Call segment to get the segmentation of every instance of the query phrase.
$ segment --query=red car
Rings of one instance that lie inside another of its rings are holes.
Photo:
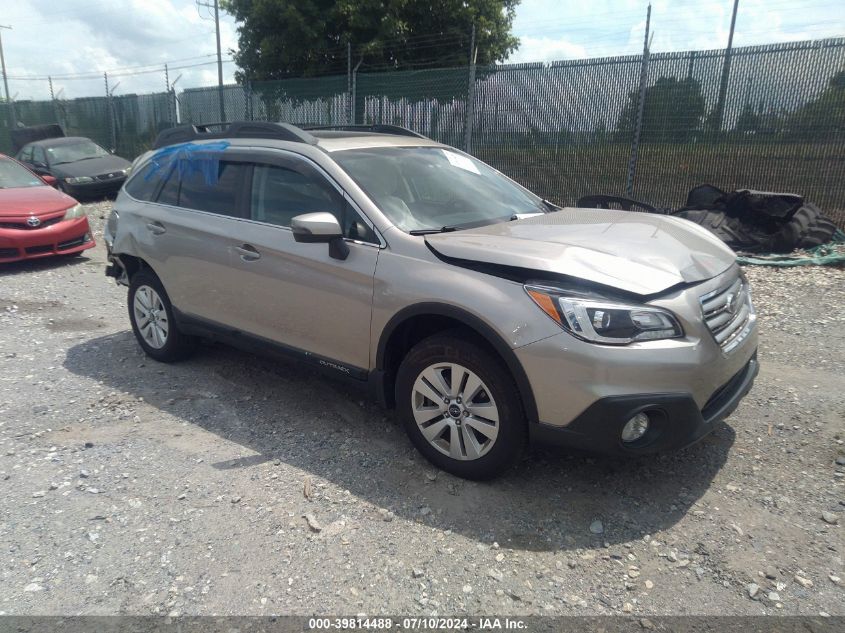
[[[79,253],[95,245],[86,215],[80,204],[73,198],[50,186],[55,179],[47,176],[41,178],[10,157],[0,154],[0,264],[18,260],[60,255],[70,255]]]

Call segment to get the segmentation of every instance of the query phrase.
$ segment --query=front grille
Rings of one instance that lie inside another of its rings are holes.
[[[97,180],[104,181],[112,180],[123,176],[124,174],[120,171],[114,171],[116,172],[111,172],[103,174],[98,175],[95,177]]]
[[[701,298],[702,309],[704,320],[715,339],[726,354],[737,347],[746,337],[751,330],[752,324],[753,309],[747,284],[740,277],[727,286]]]
[[[19,255],[18,249],[12,248],[0,248],[0,259],[17,258]]]
[[[29,225],[25,222],[20,223],[18,222],[0,222],[0,228],[24,230],[36,230],[50,226],[62,221],[62,216],[60,216],[55,218],[44,220],[37,226],[34,227]]]
[[[50,252],[54,249],[52,244],[48,244],[46,245],[39,245],[25,248],[26,253],[31,255],[36,254]]]

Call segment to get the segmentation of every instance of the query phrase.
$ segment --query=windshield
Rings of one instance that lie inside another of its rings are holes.
[[[395,225],[406,231],[476,226],[510,219],[516,214],[546,212],[540,199],[485,164],[457,150],[435,147],[381,147],[333,152],[333,158],[364,190]]]
[[[11,188],[19,188],[39,186],[44,186],[45,184],[42,180],[20,165],[10,160],[4,159],[0,159],[0,188],[4,189]]]
[[[76,162],[77,161],[108,156],[108,152],[98,145],[91,141],[85,140],[59,145],[45,149],[48,156],[49,163],[53,165]]]

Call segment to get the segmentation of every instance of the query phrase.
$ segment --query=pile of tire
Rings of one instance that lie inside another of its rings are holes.
[[[702,185],[690,190],[685,206],[677,210],[659,209],[643,202],[613,196],[597,195],[586,196],[578,200],[577,206],[585,208],[614,208],[635,211],[673,215],[696,223],[712,232],[734,250],[743,253],[787,253],[797,249],[806,249],[826,244],[832,240],[837,227],[816,205],[805,202],[802,196],[796,194],[759,191],[744,189],[727,192],[711,185]]]
[[[710,185],[703,185],[690,191],[686,206],[672,214],[696,223],[711,231],[735,251],[753,253],[784,253],[819,246],[830,241],[838,227],[814,204],[805,202],[801,195],[756,191],[747,189],[725,192]]]

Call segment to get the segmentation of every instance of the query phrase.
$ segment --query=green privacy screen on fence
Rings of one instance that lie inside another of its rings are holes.
[[[651,54],[645,61],[645,84],[640,133],[636,135],[643,56],[636,56],[485,67],[437,69],[310,78],[186,90],[178,94],[131,95],[50,102],[16,102],[18,119],[29,125],[59,121],[70,134],[85,135],[132,158],[150,145],[158,131],[177,122],[207,123],[225,120],[278,120],[301,124],[387,123],[403,125],[445,143],[465,149],[549,199],[568,205],[589,193],[625,194],[630,183],[632,196],[660,206],[681,206],[689,189],[705,181],[726,189],[749,188],[799,192],[842,222],[845,218],[845,38],[733,49],[730,58],[730,71],[724,84],[725,50]],[[8,125],[7,105],[0,104],[0,125]],[[0,129],[0,148],[8,149],[8,136]],[[630,161],[634,144],[637,148],[636,162]]]
[[[15,101],[16,118],[21,124],[32,125],[51,123],[60,123],[68,136],[86,136],[108,149],[114,149],[117,154],[133,158],[150,147],[158,132],[175,124],[175,101],[171,93],[155,93],[143,95],[131,94],[111,97],[96,97],[49,101]],[[10,139],[6,129],[9,120],[7,104],[0,103],[0,125],[5,126],[0,132],[0,152],[10,152],[12,148]]]

